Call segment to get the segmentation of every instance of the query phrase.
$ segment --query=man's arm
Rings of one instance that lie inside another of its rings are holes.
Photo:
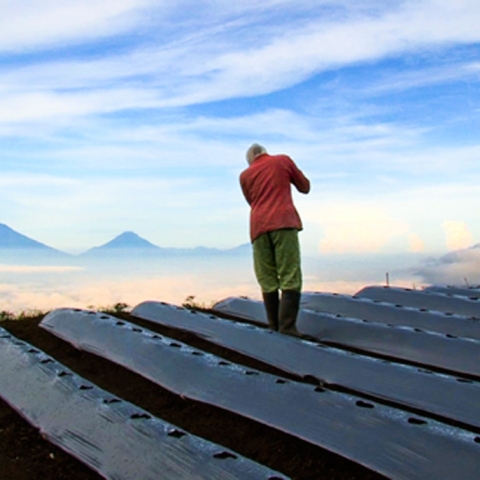
[[[240,177],[240,183],[243,194],[248,204],[251,205],[251,201],[246,184],[246,183],[243,173]]]
[[[305,194],[309,193],[310,189],[310,181],[296,165],[290,158],[291,164],[291,180],[292,184],[296,187],[298,191]]]

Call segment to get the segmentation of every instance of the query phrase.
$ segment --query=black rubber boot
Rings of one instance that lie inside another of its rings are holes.
[[[281,333],[298,337],[302,337],[302,334],[296,329],[296,322],[300,304],[301,292],[293,290],[284,290],[281,297],[279,317],[279,332]]]
[[[262,292],[263,300],[267,316],[269,327],[271,330],[278,331],[279,325],[279,307],[280,303],[279,298],[279,293],[277,290],[272,292]]]

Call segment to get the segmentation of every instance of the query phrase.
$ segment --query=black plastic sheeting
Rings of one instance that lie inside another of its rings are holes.
[[[478,318],[480,318],[480,301],[474,297],[468,298],[463,296],[449,295],[427,290],[415,290],[406,288],[390,287],[368,286],[356,293],[356,296],[419,308],[422,308]]]
[[[319,344],[303,341],[262,328],[243,323],[235,322],[159,302],[148,301],[140,304],[131,311],[132,315],[166,326],[181,329],[195,334],[211,342],[241,353],[302,377],[312,377],[332,385],[336,385],[348,389],[353,393],[397,403],[406,407],[443,417],[480,429],[480,383],[459,378],[434,373],[424,369],[391,363]]]
[[[429,291],[450,295],[455,295],[467,297],[472,298],[480,298],[480,289],[477,287],[468,287],[448,286],[436,285],[432,285],[424,288],[424,290]]]
[[[33,425],[50,441],[77,458],[105,478],[115,480],[134,480],[183,479],[202,478],[207,480],[244,479],[286,479],[282,475],[212,443],[188,433],[151,415],[147,412],[98,388],[32,346],[15,338],[0,327],[0,397]]]
[[[473,479],[480,469],[480,437],[464,430],[395,409],[362,400],[357,397],[325,390],[319,387],[291,381],[226,362],[220,358],[105,315],[69,310],[55,310],[44,318],[41,325],[62,338],[80,347],[116,362],[184,397],[214,405],[266,424],[351,459],[393,479]]]
[[[443,312],[428,310],[388,303],[361,297],[319,292],[304,292],[300,303],[303,308],[326,313],[337,314],[386,324],[407,326],[424,329],[434,332],[455,335],[455,336],[480,340],[480,320],[475,318],[462,316]]]
[[[371,354],[379,355],[446,371],[480,378],[480,342],[473,339],[453,338],[448,334],[444,335],[403,326],[391,326],[343,316],[316,312],[304,309],[300,311],[297,322],[297,328],[303,333],[319,339],[320,341],[344,347],[352,348]],[[216,304],[213,310],[263,324],[267,323],[262,302],[239,298],[231,298]]]

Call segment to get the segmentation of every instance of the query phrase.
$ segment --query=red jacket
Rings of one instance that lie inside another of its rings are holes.
[[[310,182],[298,168],[290,157],[283,155],[275,155],[261,154],[253,162],[240,176],[240,182],[244,196],[251,207],[250,220],[250,234],[252,242],[262,234],[275,230],[287,228],[302,229],[302,224],[298,213],[293,204],[290,185],[293,184],[301,193],[308,193],[310,189]]]

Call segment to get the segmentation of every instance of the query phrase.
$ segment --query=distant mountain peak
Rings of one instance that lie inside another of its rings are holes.
[[[160,248],[145,239],[141,237],[133,231],[125,231],[108,242],[98,247],[93,247],[95,248],[91,250],[95,250],[126,249],[158,249]]]
[[[17,232],[5,224],[0,223],[0,248],[15,249],[39,249],[43,250],[56,251],[55,249],[44,244],[34,240],[28,237]]]

